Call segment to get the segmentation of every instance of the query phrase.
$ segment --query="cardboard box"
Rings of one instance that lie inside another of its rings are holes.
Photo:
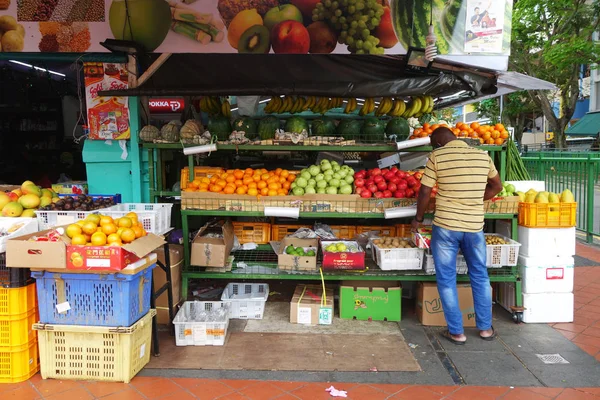
[[[293,323],[313,325],[332,325],[334,310],[334,296],[333,289],[326,289],[325,294],[325,298],[323,298],[323,290],[322,286],[316,285],[302,285],[297,285],[292,299],[290,303],[290,322]]]
[[[318,239],[302,239],[286,237],[280,243],[278,258],[278,267],[283,270],[304,271],[317,271],[317,256],[300,256],[290,255],[285,252],[285,250],[289,245],[293,245],[295,247],[301,247],[305,249],[314,249],[316,255],[318,251]]]
[[[14,190],[22,188],[20,187],[22,186],[14,185],[0,185],[0,193],[4,192],[2,193],[10,192]]]
[[[183,246],[179,245],[169,244],[169,251],[171,268],[171,277],[173,293],[174,316],[176,313],[176,305],[181,302],[181,271],[183,263]],[[166,291],[156,299],[157,318],[158,324],[166,324],[170,323],[168,309],[168,294]],[[162,287],[166,282],[166,273],[159,268],[154,268],[153,273],[154,287],[155,291]],[[153,252],[157,254],[158,261],[165,265],[165,256],[164,247],[159,247]]]
[[[419,284],[417,292],[417,302],[416,309],[419,320],[424,326],[446,326],[446,323],[440,298],[436,283],[428,282],[423,282]],[[457,284],[459,304],[463,317],[463,327],[476,327],[474,306],[471,288],[471,284]],[[490,285],[490,291],[492,290]]]
[[[401,310],[402,288],[400,282],[352,281],[343,281],[340,286],[340,298],[339,302],[340,310],[340,318],[345,319],[388,321],[401,321]]]
[[[54,242],[43,242],[29,241],[30,238],[36,236],[44,236],[55,229],[52,229],[8,239],[6,243],[6,262],[8,267],[19,268],[58,269],[67,269],[66,256],[66,251],[67,243],[62,241]]]
[[[222,226],[216,226],[207,224],[201,228],[192,243],[191,250],[191,265],[213,267],[225,267],[230,253],[233,246],[233,227],[230,221],[226,221]],[[209,233],[222,233],[223,238],[212,238],[204,236]]]
[[[58,194],[88,194],[88,185],[86,181],[73,181],[71,182],[67,182],[55,184],[52,185],[52,190]]]
[[[137,261],[165,243],[162,238],[153,234],[149,234],[145,236],[137,239],[131,243],[119,247],[109,246],[93,246],[71,245],[68,238],[62,239],[67,242],[67,246],[66,269],[75,270],[120,271],[128,265]]]
[[[334,241],[321,241],[321,245],[323,256],[322,265],[323,269],[347,270],[364,269],[365,263],[365,252],[356,241],[349,241],[338,240]],[[360,250],[354,253],[350,252],[327,252],[325,249],[333,243],[343,243],[347,246],[355,246]]]

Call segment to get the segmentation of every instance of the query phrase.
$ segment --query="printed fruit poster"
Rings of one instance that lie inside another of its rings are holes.
[[[112,63],[84,62],[84,75],[89,133],[88,139],[97,140],[121,140],[130,139],[129,113],[128,106],[128,97],[104,97],[98,96],[98,91],[107,90],[128,89],[128,73],[125,64]]]
[[[512,0],[245,0],[0,0],[0,18],[1,50],[9,52],[103,52],[108,51],[99,44],[108,38],[134,40],[150,52],[201,53],[298,53],[406,54],[409,47],[425,48],[430,23],[433,27],[439,54],[459,55],[472,54],[509,55],[510,25],[512,10]],[[474,17],[477,24],[470,22]]]

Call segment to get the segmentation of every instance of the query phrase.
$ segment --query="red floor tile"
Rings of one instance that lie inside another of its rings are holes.
[[[218,396],[218,400],[248,400],[248,398],[238,393],[234,393],[219,397]]]
[[[573,323],[559,323],[552,326],[555,327],[553,328],[576,333],[580,333],[584,331],[587,327],[586,325],[581,325]]]
[[[174,392],[166,396],[160,398],[160,400],[193,400],[197,399],[197,397],[182,389],[182,390]]]
[[[268,382],[253,382],[255,383],[242,389],[237,392],[238,393],[249,398],[253,400],[270,400],[275,398],[280,395],[284,394],[284,391],[272,385]]]
[[[215,381],[210,379],[194,378],[171,378],[171,381],[182,387],[186,389],[192,388],[204,383],[210,383]]]
[[[584,344],[576,343],[575,344],[587,353],[593,356],[594,356],[600,352],[600,347],[593,346]]]
[[[572,340],[576,335],[577,337],[577,333],[570,332],[557,329],[558,332],[560,333],[569,340]]]
[[[284,381],[271,381],[270,383],[274,386],[278,387],[284,391],[292,391],[296,389],[300,388],[306,384],[303,382],[296,382],[290,381],[292,382]]]
[[[78,388],[72,389],[61,393],[57,393],[49,396],[45,395],[43,400],[60,400],[58,399],[65,400],[65,399],[72,400],[93,400],[94,398],[84,387],[80,387]]]
[[[105,397],[102,397],[102,400],[143,400],[146,398],[138,392],[133,388],[129,388],[123,391],[114,393]]]
[[[484,387],[464,386],[459,388],[453,393],[449,397],[450,399],[455,400],[495,400],[505,394],[510,389],[506,387]]]
[[[528,391],[539,394],[543,395],[549,398],[553,398],[557,396],[564,391],[564,388],[527,388]]]
[[[57,394],[82,387],[82,385],[79,381],[65,380],[45,379],[41,379],[36,381],[32,381],[33,384],[41,394],[45,397]]]
[[[13,383],[0,384],[0,394],[1,394],[21,388],[25,386],[29,387],[30,386],[29,382],[24,382],[17,383],[11,384]]]
[[[408,387],[412,385],[407,385],[385,384],[370,384],[370,386],[385,392],[389,394],[395,394],[400,391],[407,388]]]
[[[573,340],[573,342],[580,344],[584,344],[593,346],[598,347],[600,347],[600,338],[592,336],[585,335],[583,334],[578,334]]]
[[[137,383],[134,383],[135,388],[142,394],[149,399],[157,399],[177,391],[181,390],[180,386],[179,386],[172,381],[168,379],[164,378],[154,378],[152,382],[142,381],[145,382],[141,384]]]
[[[433,392],[423,387],[417,386],[412,386],[388,398],[396,400],[441,400],[444,396]]]
[[[256,385],[257,383],[261,383],[261,381],[251,380],[236,380],[220,379],[219,381],[227,386],[228,386],[235,390],[239,390],[250,386]]]
[[[348,398],[354,400],[366,399],[373,400],[383,400],[389,397],[389,394],[385,392],[368,385],[358,385],[348,390]]]
[[[600,328],[589,327],[583,331],[582,334],[595,337],[600,338]]]
[[[324,390],[332,384],[324,383],[310,383],[300,388],[292,391],[289,393],[303,400],[329,400],[330,398],[329,394]],[[339,390],[347,390],[343,384],[334,384],[335,388]]]
[[[90,382],[84,384],[86,389],[94,396],[98,398],[111,394],[123,391],[129,388],[129,385],[124,383],[104,382]]]
[[[188,390],[199,399],[204,400],[211,400],[236,392],[233,389],[215,380],[216,381],[207,380],[207,382],[202,383],[199,385],[189,388]]]
[[[579,315],[576,310],[574,317],[574,321],[573,323],[581,325],[590,326],[594,326],[598,320],[597,318],[592,318],[586,317]],[[598,322],[598,326],[600,326],[600,322]]]
[[[539,393],[535,393],[527,389],[523,388],[514,388],[507,392],[502,398],[504,400],[547,400],[550,398]]]
[[[566,388],[560,395],[556,397],[556,400],[596,400],[600,399],[600,396],[595,395],[587,392],[574,389]]]
[[[30,385],[25,385],[21,387],[8,392],[2,393],[2,400],[24,400],[41,399],[40,394]]]

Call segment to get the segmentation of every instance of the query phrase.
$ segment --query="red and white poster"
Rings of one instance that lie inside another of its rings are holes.
[[[98,92],[105,90],[128,89],[128,75],[125,64],[108,63],[86,62],[84,66],[84,75],[89,133],[88,139],[95,140],[123,140],[130,139],[130,131],[128,101],[128,97],[104,97],[98,96]]]

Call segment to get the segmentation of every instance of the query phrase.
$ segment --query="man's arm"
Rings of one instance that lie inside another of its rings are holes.
[[[492,198],[498,194],[503,189],[502,184],[500,180],[499,174],[497,174],[493,177],[488,179],[487,185],[485,189],[484,197],[484,201]],[[421,187],[422,191],[423,187]]]
[[[431,153],[421,180],[421,184],[417,201],[417,213],[411,224],[413,230],[416,230],[423,221],[425,212],[427,211],[429,204],[432,188],[437,182],[436,162],[434,153]]]
[[[429,205],[431,192],[432,192],[432,188],[428,186],[421,185],[417,201],[417,212],[415,218],[418,221],[423,221],[425,212],[426,212]]]

